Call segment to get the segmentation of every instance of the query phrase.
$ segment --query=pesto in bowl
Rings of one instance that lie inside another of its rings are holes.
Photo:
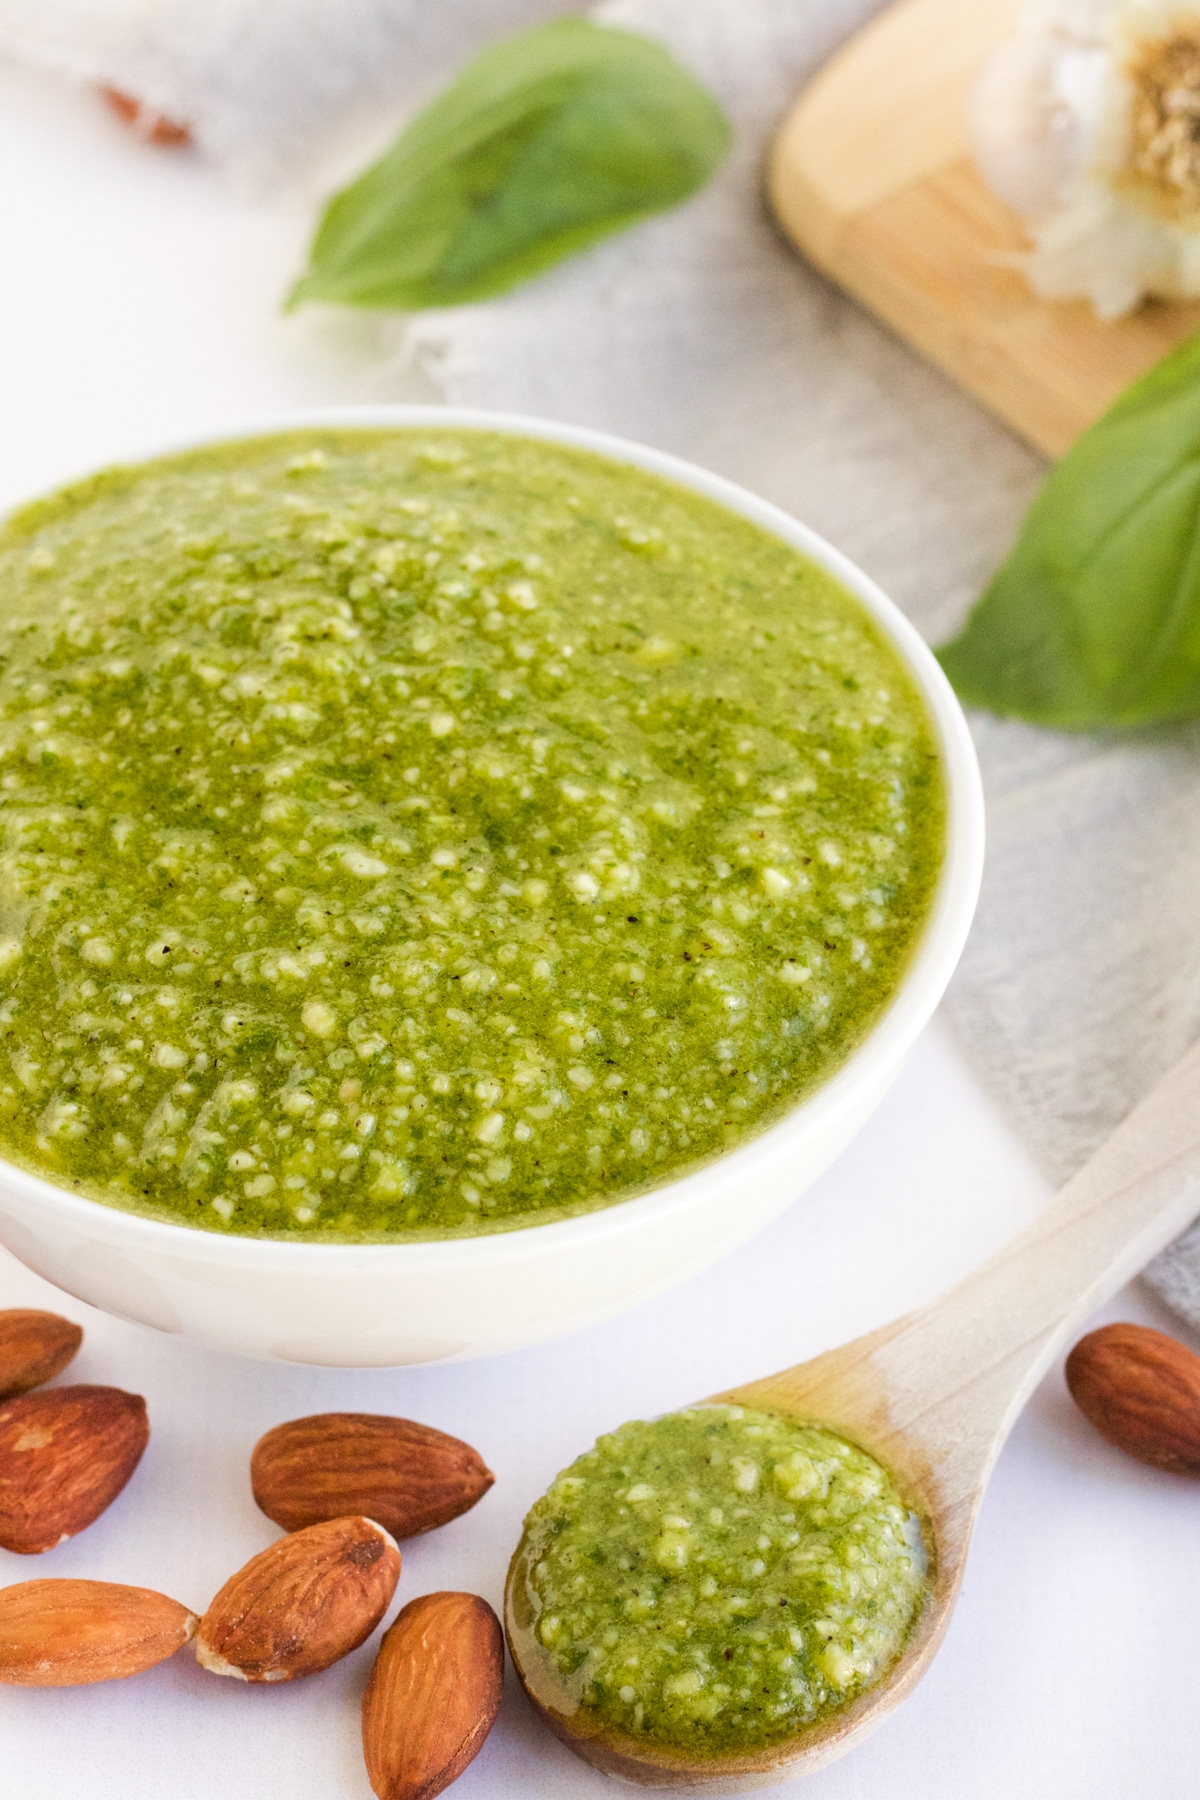
[[[0,1155],[94,1199],[213,1231],[355,1242],[445,1237],[533,1224],[607,1205],[672,1180],[772,1123],[844,1063],[889,1002],[927,917],[945,846],[943,773],[926,707],[895,649],[859,602],[806,556],[737,514],[645,470],[555,443],[465,428],[324,429],[266,436],[111,471],[23,510],[0,532]]]

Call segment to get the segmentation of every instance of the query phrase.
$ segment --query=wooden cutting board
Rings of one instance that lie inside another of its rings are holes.
[[[839,52],[801,95],[773,145],[768,178],[770,199],[784,231],[813,262],[1039,449],[1059,456],[1127,384],[1200,326],[1200,305],[1148,304],[1127,320],[1102,324],[1087,304],[1038,301],[1015,263],[1027,245],[1019,218],[986,190],[971,161],[967,113],[977,76],[991,51],[1014,31],[1022,0],[899,0]]]

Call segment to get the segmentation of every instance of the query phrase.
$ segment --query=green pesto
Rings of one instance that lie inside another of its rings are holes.
[[[775,1416],[733,1407],[704,1407],[623,1426],[565,1470],[529,1513],[511,1577],[518,1656],[540,1694],[558,1691],[562,1713],[694,1756],[736,1754],[770,1746],[842,1708],[886,1673],[901,1651],[926,1596],[926,1558],[919,1524],[880,1463],[833,1433]]]
[[[747,1138],[836,1069],[887,1003],[924,923],[943,850],[941,771],[923,701],[873,621],[830,577],[778,539],[674,484],[590,454],[497,433],[431,430],[292,432],[110,471],[25,510],[0,531],[0,1153],[97,1199],[214,1230],[358,1239],[469,1233],[535,1223],[641,1192]]]

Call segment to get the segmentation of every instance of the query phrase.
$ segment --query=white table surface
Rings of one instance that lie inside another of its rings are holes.
[[[367,1373],[245,1363],[98,1314],[53,1290],[0,1251],[0,1305],[47,1305],[81,1321],[87,1336],[70,1378],[118,1384],[146,1394],[153,1428],[148,1454],[123,1496],[85,1535],[40,1560],[0,1553],[0,1585],[41,1575],[81,1575],[157,1586],[200,1610],[227,1575],[275,1535],[251,1501],[246,1464],[256,1437],[280,1420],[329,1407],[400,1412],[473,1441],[497,1471],[497,1485],[472,1514],[405,1549],[400,1601],[437,1587],[473,1588],[499,1604],[505,1566],[524,1511],[558,1468],[619,1420],[655,1413],[815,1353],[932,1297],[1017,1230],[1043,1202],[1047,1189],[936,1021],[884,1107],[828,1176],[751,1246],[671,1296],[562,1343],[479,1364]],[[277,302],[301,256],[309,219],[300,205],[240,203],[188,157],[145,150],[78,93],[0,65],[0,506],[97,463],[284,407],[369,399],[379,393],[376,325],[368,317],[281,319]],[[982,1515],[958,1613],[932,1674],[891,1723],[853,1756],[787,1792],[824,1800],[1157,1800],[1195,1793],[1200,1762],[1200,1490],[1111,1452],[1074,1413],[1057,1371],[1039,1391],[1000,1461]],[[293,1688],[251,1689],[203,1674],[186,1654],[134,1681],[69,1691],[0,1689],[0,1791],[32,1800],[371,1800],[358,1749],[358,1706],[371,1649]],[[616,1792],[547,1736],[513,1685],[487,1747],[453,1792],[464,1800],[585,1800]],[[1136,1287],[1104,1312],[1175,1328]]]

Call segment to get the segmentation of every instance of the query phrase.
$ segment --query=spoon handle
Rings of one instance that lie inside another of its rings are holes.
[[[997,1454],[1032,1390],[1078,1325],[1200,1213],[1200,1049],[1198,1044],[1154,1089],[1029,1227],[948,1294],[874,1333],[731,1396],[741,1401],[851,1425],[923,1489],[932,1481],[940,1495],[942,1549],[965,1545],[979,1496]]]
[[[1058,1352],[1081,1322],[1115,1292],[1200,1213],[1200,1043],[1166,1075],[1033,1222],[1011,1242],[946,1295],[902,1322],[881,1358],[894,1376],[906,1362],[913,1399],[924,1413],[931,1405],[953,1405],[967,1383],[974,1387],[973,1408],[978,1409],[982,1392],[994,1390],[994,1423],[1007,1429]]]
[[[881,1333],[869,1359],[885,1387],[890,1431],[923,1443],[938,1468],[939,1486],[978,1493],[1009,1431],[1038,1381],[1082,1322],[1200,1213],[1200,1049],[1198,1044],[1167,1074],[1030,1226],[948,1294]]]

